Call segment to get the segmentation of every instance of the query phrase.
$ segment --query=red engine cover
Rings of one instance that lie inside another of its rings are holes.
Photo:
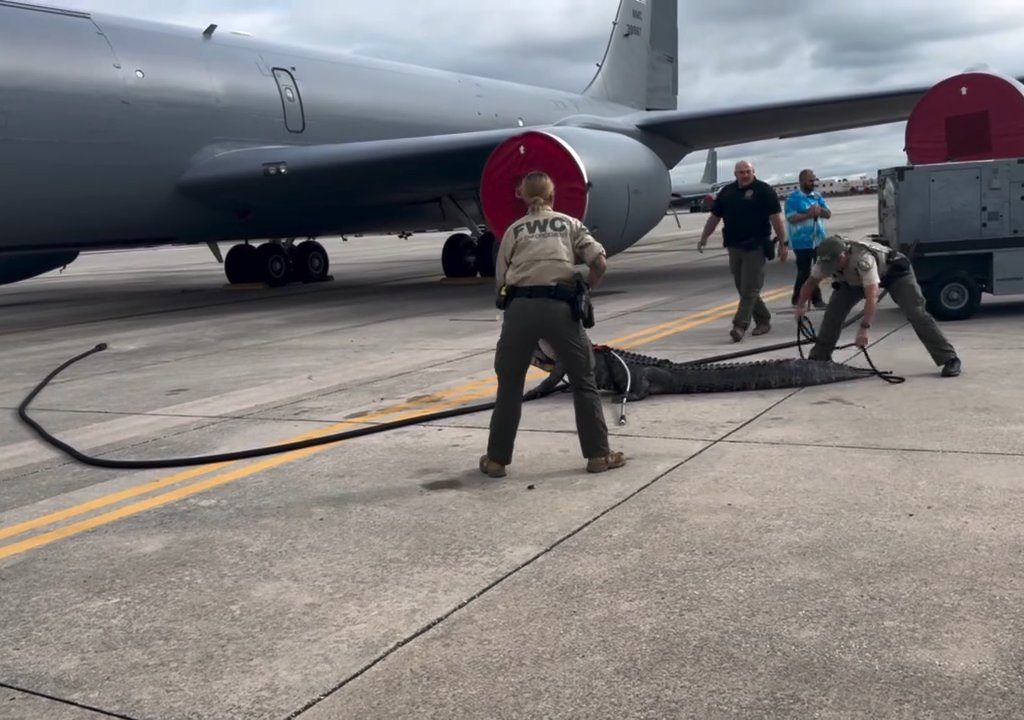
[[[561,139],[543,132],[529,131],[507,140],[493,151],[484,167],[480,187],[482,208],[489,227],[500,241],[508,227],[526,213],[526,205],[514,195],[517,185],[527,173],[537,170],[545,172],[551,177],[555,185],[554,209],[581,220],[586,214],[588,189],[585,169],[574,151]]]
[[[913,109],[907,123],[905,141],[907,157],[911,164],[921,164],[980,160],[1024,156],[1024,85],[1011,78],[989,72],[962,73],[941,81],[926,92]]]

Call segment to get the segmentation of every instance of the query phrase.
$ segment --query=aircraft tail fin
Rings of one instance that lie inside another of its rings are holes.
[[[701,181],[704,184],[711,185],[717,183],[718,179],[717,164],[717,151],[714,147],[708,150],[706,163]]]
[[[678,50],[678,17],[677,0],[620,0],[618,12],[604,57],[594,78],[583,92],[585,96],[617,103],[641,110],[674,110],[677,106],[678,80],[677,56]]]

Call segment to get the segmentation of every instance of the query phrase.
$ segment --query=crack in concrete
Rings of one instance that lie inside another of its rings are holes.
[[[137,718],[81,703],[40,692],[31,690],[0,681],[0,687],[25,695],[84,710],[110,718],[115,718],[119,720],[138,720]]]
[[[505,582],[557,548],[570,540],[693,460],[727,440],[730,436],[750,425],[804,389],[798,388],[756,414],[745,422],[690,455],[655,477],[560,538],[552,544],[504,574],[448,611],[399,641],[326,692],[309,701],[302,707],[287,716],[285,720],[293,720],[335,694],[407,645],[411,643]]]
[[[715,447],[727,443],[732,436],[748,427],[804,390],[806,388],[796,388],[745,421],[669,468],[560,538],[552,544],[510,570],[465,600],[396,643],[324,693],[311,700],[284,719],[293,720],[340,691],[398,651],[416,640],[457,613],[570,540],[676,471]],[[907,325],[903,323],[870,344],[875,346]]]

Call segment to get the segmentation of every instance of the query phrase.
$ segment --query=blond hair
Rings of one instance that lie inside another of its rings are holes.
[[[546,173],[539,171],[534,171],[527,174],[521,181],[516,190],[516,196],[529,205],[530,212],[538,212],[552,206],[554,194],[554,183]]]

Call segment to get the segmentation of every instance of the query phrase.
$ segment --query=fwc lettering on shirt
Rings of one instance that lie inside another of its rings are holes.
[[[825,220],[821,218],[809,218],[795,223],[790,219],[797,214],[805,214],[812,207],[816,205],[829,210],[823,197],[817,192],[805,193],[797,188],[786,198],[785,211],[789,234],[790,244],[793,249],[814,249],[826,236]]]
[[[564,219],[556,217],[531,220],[527,220],[517,225],[513,230],[513,237],[517,239],[525,232],[531,236],[549,237],[553,235],[561,236],[568,230],[568,226]]]
[[[543,285],[557,283],[572,283],[574,266],[578,261],[590,265],[597,256],[605,254],[604,248],[594,238],[583,223],[570,216],[549,210],[538,212],[533,212],[512,224],[506,231],[500,244],[495,269],[496,286]]]

